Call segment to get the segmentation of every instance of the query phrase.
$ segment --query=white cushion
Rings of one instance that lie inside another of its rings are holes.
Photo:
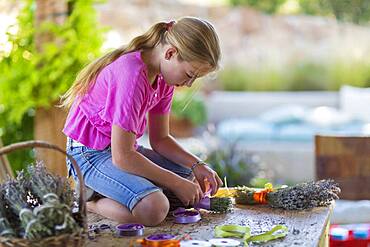
[[[344,111],[339,111],[335,108],[326,106],[320,106],[309,110],[305,116],[305,122],[311,124],[315,126],[322,127],[333,128],[351,123],[353,120],[353,115],[350,114]]]
[[[289,124],[293,123],[302,122],[305,116],[306,112],[306,108],[300,105],[295,105],[291,104],[293,105],[280,105],[272,108],[260,114],[259,117],[262,121],[270,123],[276,125]]]
[[[342,111],[352,115],[358,119],[363,121],[370,122],[370,88],[360,88],[346,85],[341,87],[340,92],[340,107]]]

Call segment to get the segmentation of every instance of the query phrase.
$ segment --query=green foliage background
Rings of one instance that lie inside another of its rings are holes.
[[[60,26],[50,22],[45,22],[36,29],[34,21],[36,7],[35,0],[24,0],[24,5],[18,17],[18,30],[15,34],[7,33],[12,48],[9,54],[0,54],[0,132],[0,136],[5,144],[33,138],[33,118],[35,109],[39,107],[48,107],[58,102],[59,97],[68,89],[73,82],[77,73],[85,65],[100,55],[103,38],[104,29],[98,25],[95,9],[93,7],[94,0],[68,0],[68,15],[65,22]],[[23,167],[32,157],[27,153],[9,157],[14,170]],[[52,35],[52,42],[42,44],[42,51],[37,50],[35,37],[41,33],[47,33]]]
[[[347,21],[352,22],[358,24],[365,24],[369,23],[370,17],[370,0],[228,0],[229,4],[233,6],[243,5],[247,5],[251,7],[269,14],[277,13],[284,4],[288,2],[296,2],[299,7],[298,12],[311,15],[334,16],[338,20],[343,21]]]
[[[234,6],[243,5],[247,5],[254,8],[270,14],[277,12],[280,6],[286,2],[286,0],[229,0],[230,4]]]
[[[302,11],[304,13],[312,15],[333,15],[337,20],[344,21],[352,22],[358,24],[364,24],[369,23],[370,17],[370,0],[299,0],[299,4]]]
[[[262,67],[254,68],[236,65],[229,65],[219,72],[219,89],[231,91],[293,91],[338,90],[344,84],[362,87],[370,87],[370,59],[355,59],[349,56],[344,59],[338,57],[332,58],[329,62],[311,61],[302,59],[289,63],[283,68],[278,67],[264,63]],[[284,14],[284,7],[294,5],[294,14],[303,14],[325,16],[330,16],[335,18],[339,21],[351,22],[357,24],[368,26],[370,19],[370,0],[262,0],[227,0],[230,5],[235,6],[247,6],[269,14],[273,14],[277,13]]]
[[[290,65],[282,69],[269,66],[260,69],[246,68],[239,66],[229,66],[220,71],[218,79],[219,86],[222,90],[231,91],[320,91],[324,90],[335,91],[339,90],[342,85],[350,85],[360,87],[370,87],[370,61],[354,61],[350,59],[347,61],[336,60],[326,64],[309,61],[301,61]]]

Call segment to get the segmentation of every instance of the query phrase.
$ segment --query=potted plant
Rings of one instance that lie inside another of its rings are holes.
[[[170,119],[170,132],[173,136],[182,138],[187,137],[194,135],[194,130],[196,127],[206,123],[207,119],[206,108],[203,99],[192,91],[188,90],[180,90],[175,93],[172,104],[172,109]]]

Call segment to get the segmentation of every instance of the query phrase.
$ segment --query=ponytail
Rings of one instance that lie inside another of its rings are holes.
[[[69,109],[72,105],[75,99],[87,93],[89,89],[95,82],[98,75],[102,69],[114,61],[122,55],[133,51],[140,50],[150,49],[154,47],[159,43],[163,41],[164,35],[167,29],[167,22],[159,22],[151,27],[148,31],[141,35],[136,37],[126,46],[121,47],[112,51],[101,57],[92,62],[79,72],[74,83],[70,89],[61,97],[62,102],[60,106],[64,108]]]

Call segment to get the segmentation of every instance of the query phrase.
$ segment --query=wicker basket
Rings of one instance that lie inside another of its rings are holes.
[[[86,209],[85,186],[83,180],[82,174],[76,162],[73,157],[69,155],[62,149],[55,145],[42,141],[28,141],[16,143],[2,148],[0,148],[0,156],[11,152],[16,150],[28,148],[42,148],[53,149],[62,153],[68,157],[71,161],[74,168],[77,174],[79,181],[83,181],[79,183],[78,212],[73,215],[76,221],[80,224],[82,231],[71,234],[64,234],[56,236],[49,237],[38,241],[31,241],[26,239],[20,238],[8,238],[0,237],[0,247],[38,247],[45,246],[49,247],[70,246],[81,246],[85,243],[86,237],[87,224],[86,219]]]

